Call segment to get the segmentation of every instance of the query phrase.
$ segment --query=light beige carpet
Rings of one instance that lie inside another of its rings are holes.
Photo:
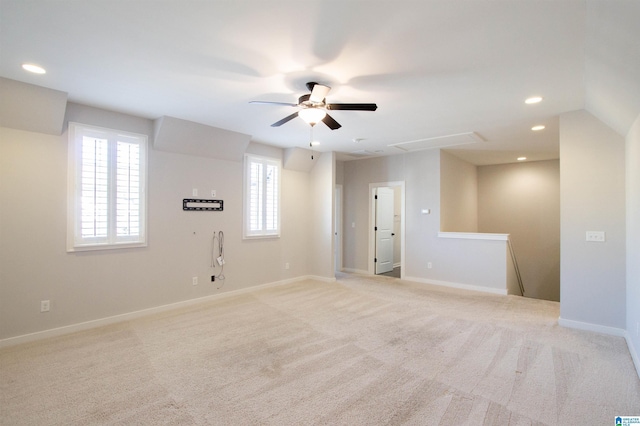
[[[349,425],[613,425],[615,415],[640,415],[640,383],[623,339],[558,327],[559,304],[510,296],[499,296],[414,284],[390,278],[343,275],[333,284],[310,281],[260,290],[125,323],[0,350],[0,420],[2,425],[88,425],[92,424]]]

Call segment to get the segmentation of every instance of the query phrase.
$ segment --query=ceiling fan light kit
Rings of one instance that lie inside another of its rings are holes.
[[[313,126],[319,122],[324,119],[327,114],[325,109],[319,108],[311,107],[309,108],[305,108],[299,111],[298,114],[305,122]]]

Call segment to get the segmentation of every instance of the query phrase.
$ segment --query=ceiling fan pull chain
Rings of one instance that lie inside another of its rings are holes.
[[[315,159],[314,158],[313,147],[313,127],[315,126],[311,126],[310,129],[310,145],[309,143],[311,150],[311,160]]]

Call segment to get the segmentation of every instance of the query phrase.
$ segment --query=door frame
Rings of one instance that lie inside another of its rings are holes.
[[[400,244],[401,256],[401,278],[404,278],[405,274],[405,181],[391,181],[389,182],[385,182],[369,183],[369,225],[368,258],[368,273],[371,275],[375,275],[375,264],[374,260],[375,256],[375,191],[377,187],[400,187],[401,218],[400,235],[401,240]]]
[[[335,204],[334,208],[335,212],[334,227],[334,270],[340,273],[343,269],[343,260],[342,258],[343,242],[343,185],[339,184],[335,184],[334,200]]]

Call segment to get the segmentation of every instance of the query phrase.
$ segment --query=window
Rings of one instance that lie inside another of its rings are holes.
[[[244,238],[267,237],[279,237],[280,233],[280,161],[270,158],[254,156],[247,154],[245,158],[245,181]]]
[[[96,127],[75,123],[69,123],[69,134],[68,251],[87,250],[141,246],[146,246],[146,176],[147,136]]]

